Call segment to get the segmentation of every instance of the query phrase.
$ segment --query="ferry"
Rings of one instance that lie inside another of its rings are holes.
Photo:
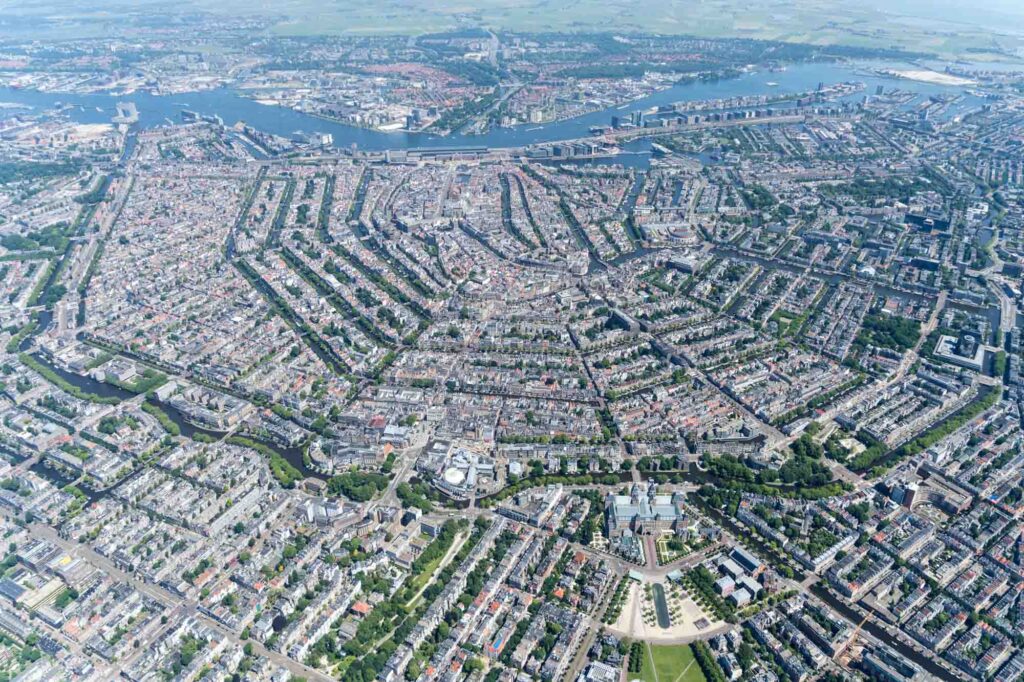
[[[776,87],[780,84],[779,83],[774,81],[767,81],[765,86],[772,87]]]

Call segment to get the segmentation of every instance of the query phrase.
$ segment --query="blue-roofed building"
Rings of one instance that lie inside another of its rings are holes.
[[[763,570],[763,566],[762,562],[749,552],[741,547],[736,546],[731,552],[730,556],[737,564],[747,572],[756,576]]]
[[[0,595],[7,598],[14,604],[16,604],[26,590],[21,586],[12,580],[6,578],[0,581]]]

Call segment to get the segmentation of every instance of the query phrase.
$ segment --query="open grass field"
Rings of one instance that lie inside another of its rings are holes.
[[[369,5],[347,2],[325,3],[309,0],[285,0],[274,5],[277,12],[295,18],[278,23],[272,30],[282,35],[302,35],[312,33],[380,34],[382,26],[395,33],[413,33],[482,26],[496,30],[581,32],[616,30],[627,34],[631,32],[770,39],[816,44],[838,44],[878,48],[894,47],[944,55],[962,54],[966,51],[1010,49],[1021,44],[1021,34],[1000,36],[989,27],[974,26],[961,16],[947,21],[872,7],[869,3],[828,0],[767,0],[754,6],[737,0],[622,0],[612,3],[602,0],[384,0]],[[251,2],[237,8],[242,13],[253,11]],[[228,0],[217,5],[232,5],[241,0]],[[191,0],[202,5],[210,0]],[[1024,15],[1020,27],[1024,32]]]
[[[405,605],[409,608],[416,606],[421,600],[423,591],[432,580],[439,569],[450,561],[455,556],[462,545],[468,538],[468,534],[463,533],[459,535],[445,554],[428,563],[419,574],[411,578],[411,585],[416,591],[415,596]]]
[[[645,657],[639,678],[644,682],[705,682],[706,679],[696,661],[690,645],[655,645],[645,644]]]
[[[463,0],[378,0],[370,4],[353,0],[191,0],[96,0],[85,7],[79,0],[0,0],[0,10],[20,20],[50,16],[54,27],[66,32],[96,32],[127,15],[178,11],[201,11],[216,15],[264,18],[271,34],[292,36],[329,35],[416,34],[480,27],[509,31],[654,33],[710,37],[773,39],[791,42],[883,48],[900,48],[946,56],[1007,57],[1024,54],[1024,5],[1016,0],[996,0],[968,11],[954,0],[767,0],[755,5],[737,0]]]

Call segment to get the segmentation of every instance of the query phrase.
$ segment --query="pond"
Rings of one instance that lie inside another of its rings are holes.
[[[666,597],[664,587],[661,583],[656,583],[652,585],[653,597],[658,624],[660,628],[667,629],[671,627],[671,620]]]

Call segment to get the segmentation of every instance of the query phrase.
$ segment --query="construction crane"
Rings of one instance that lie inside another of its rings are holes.
[[[866,611],[864,617],[856,627],[845,645],[832,657],[834,661],[844,654],[853,644],[857,639],[865,623],[871,618],[871,613]]]

